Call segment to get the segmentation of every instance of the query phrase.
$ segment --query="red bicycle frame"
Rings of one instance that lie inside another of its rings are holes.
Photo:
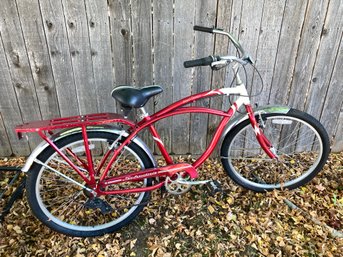
[[[109,113],[94,114],[27,123],[17,127],[16,130],[19,135],[24,132],[37,132],[83,179],[91,191],[97,195],[119,194],[143,192],[159,188],[165,184],[163,180],[151,186],[109,191],[103,189],[110,185],[126,182],[142,181],[148,178],[165,177],[167,176],[172,177],[175,173],[183,171],[187,172],[192,179],[198,176],[196,170],[211,154],[215,148],[225,127],[230,119],[241,106],[244,105],[251,123],[255,132],[257,139],[261,146],[270,158],[277,158],[272,150],[272,146],[261,130],[253,112],[244,84],[237,80],[238,84],[236,87],[211,90],[189,96],[174,103],[169,106],[150,116],[146,112],[144,117],[141,121],[134,123],[117,114]],[[174,164],[159,135],[153,124],[158,121],[176,115],[185,114],[188,113],[204,113],[221,116],[222,118],[210,143],[205,151],[194,163],[190,164],[182,163]],[[107,178],[108,173],[111,167],[125,146],[129,144],[140,131],[148,128],[155,142],[167,164],[167,166],[142,170],[118,176]],[[90,126],[114,122],[121,123],[129,126],[129,134],[117,149],[109,149],[100,162],[99,167],[95,168],[88,140],[87,127]],[[85,148],[87,163],[80,159],[71,149],[67,149],[67,153],[89,172],[89,178],[68,158],[44,132],[64,128],[72,128],[74,127],[81,127],[82,134]],[[239,94],[240,96],[227,111],[224,111],[201,107],[185,107],[185,105],[192,103],[200,99],[222,95],[229,95],[231,94]],[[105,164],[107,164],[102,173],[98,174]],[[95,175],[100,175],[99,181],[95,180]]]

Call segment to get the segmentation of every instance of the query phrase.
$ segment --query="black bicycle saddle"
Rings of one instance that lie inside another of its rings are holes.
[[[151,97],[158,94],[162,92],[164,90],[159,86],[147,86],[140,88],[136,88],[132,86],[126,85],[122,85],[113,89],[112,94],[111,92],[112,97],[123,105],[123,106],[128,107],[139,108],[144,106]]]

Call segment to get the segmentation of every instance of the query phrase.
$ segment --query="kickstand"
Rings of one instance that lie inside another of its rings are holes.
[[[16,200],[22,197],[25,186],[26,181],[26,177],[27,176],[23,177],[21,182],[20,184],[12,194],[10,198],[6,204],[5,205],[3,209],[0,214],[0,222],[2,222],[5,216],[9,213],[11,208]]]
[[[166,194],[167,190],[166,192],[166,189],[164,185],[160,188],[160,198],[163,199]]]

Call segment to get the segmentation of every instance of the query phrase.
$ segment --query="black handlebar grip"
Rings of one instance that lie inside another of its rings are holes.
[[[185,61],[184,63],[184,67],[187,68],[199,66],[203,66],[212,65],[210,64],[214,61],[214,57],[210,56],[207,57],[194,60]]]
[[[213,33],[214,28],[211,28],[199,26],[194,26],[193,29],[197,31],[200,31],[209,33]]]

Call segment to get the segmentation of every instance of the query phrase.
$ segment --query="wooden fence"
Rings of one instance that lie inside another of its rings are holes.
[[[165,92],[147,105],[149,112],[158,110],[176,100],[194,93],[231,84],[231,78],[226,71],[212,72],[208,67],[183,69],[184,60],[218,54],[234,53],[232,46],[227,47],[227,40],[221,37],[192,31],[193,25],[216,26],[232,32],[254,58],[264,80],[264,91],[252,99],[260,104],[285,104],[309,112],[324,124],[332,139],[334,150],[343,150],[343,71],[343,49],[342,45],[343,13],[342,0],[310,0],[306,1],[284,0],[118,0],[2,0],[0,8],[0,156],[27,155],[39,140],[31,136],[29,141],[18,141],[13,130],[15,125],[32,120],[47,119],[54,117],[100,112],[115,112],[117,107],[109,94],[115,85],[132,84],[139,85],[158,84],[163,86]],[[217,118],[199,114],[177,116],[157,124],[166,145],[175,154],[200,153],[205,147],[212,134]],[[201,101],[200,105],[226,109],[229,101],[213,99]],[[261,86],[256,75],[250,80],[249,89],[253,95],[260,90]]]

